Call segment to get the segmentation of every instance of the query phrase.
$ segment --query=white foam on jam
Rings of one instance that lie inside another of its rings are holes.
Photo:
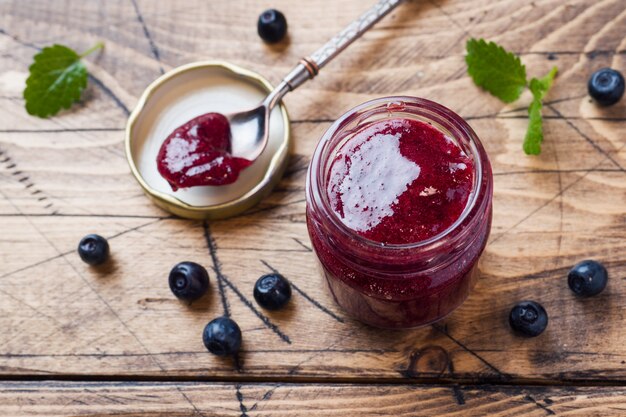
[[[344,224],[355,231],[367,231],[379,224],[385,217],[393,215],[392,205],[398,201],[398,197],[406,191],[408,187],[420,174],[420,167],[415,163],[405,158],[400,151],[400,135],[382,134],[375,134],[365,142],[352,140],[342,154],[349,157],[339,157],[332,166],[330,183],[338,186],[331,195],[338,192],[343,208],[343,215],[341,219]]]
[[[197,138],[198,134],[198,124],[194,124],[188,131],[187,133],[189,137],[193,138]],[[177,137],[178,137],[179,133],[176,133]]]
[[[187,141],[178,137],[175,137],[167,144],[165,156],[165,162],[168,168],[172,172],[180,172],[185,168],[191,166],[195,160],[197,160],[200,156],[196,154],[192,154],[197,148],[199,140]]]
[[[205,164],[189,168],[186,173],[187,176],[191,176],[203,173],[208,171],[214,167],[221,165],[224,161],[224,157],[221,156]],[[226,167],[229,173],[231,170],[230,166]]]
[[[464,170],[468,167],[467,166],[466,164],[461,162],[462,163],[449,163],[449,169],[452,174],[458,170]]]

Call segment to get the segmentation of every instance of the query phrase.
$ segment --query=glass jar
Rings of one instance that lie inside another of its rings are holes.
[[[306,185],[307,213],[307,225],[312,244],[334,299],[351,316],[365,323],[382,328],[408,328],[421,326],[439,320],[453,311],[466,299],[477,278],[477,263],[487,241],[491,227],[493,182],[490,163],[483,147],[475,133],[462,118],[450,110],[434,102],[420,98],[396,96],[376,99],[357,106],[338,119],[326,132],[318,144],[309,167]],[[385,244],[362,237],[343,223],[332,209],[327,191],[330,166],[341,146],[356,133],[372,123],[391,118],[408,118],[431,124],[454,141],[474,162],[473,188],[464,211],[454,223],[442,232],[426,240],[409,244]]]

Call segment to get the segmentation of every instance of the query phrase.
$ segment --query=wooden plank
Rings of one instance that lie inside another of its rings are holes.
[[[300,56],[311,51],[365,8],[360,1],[273,2],[203,2],[196,0],[162,3],[141,1],[84,2],[31,1],[27,8],[18,0],[0,3],[0,248],[0,371],[1,375],[150,376],[221,378],[343,379],[487,381],[626,381],[625,304],[626,191],[626,100],[609,109],[599,109],[586,98],[586,80],[591,71],[603,66],[624,68],[626,16],[622,1],[544,0],[521,5],[514,0],[409,1],[328,66],[321,75],[285,99],[293,122],[295,149],[288,172],[276,191],[258,207],[237,218],[209,224],[171,218],[144,198],[124,161],[122,140],[125,118],[146,85],[164,70],[198,59],[226,59],[261,72],[276,82]],[[349,319],[331,302],[316,266],[304,225],[304,183],[306,167],[317,140],[335,117],[364,100],[390,94],[418,95],[441,102],[466,117],[485,143],[495,170],[495,214],[491,240],[481,265],[482,279],[464,306],[439,325],[411,331],[393,332],[370,329]],[[531,75],[541,75],[556,63],[562,70],[548,98],[544,152],[540,157],[524,157],[521,151],[528,97],[508,107],[475,88],[465,73],[463,46],[469,36],[486,36],[521,54]],[[36,48],[56,41],[83,49],[101,38],[108,45],[100,57],[88,58],[94,76],[83,104],[48,121],[26,116],[20,96],[29,62]],[[207,354],[199,336],[205,323],[224,312],[214,271],[209,297],[188,307],[174,299],[165,282],[170,266],[182,260],[193,260],[221,271],[228,310],[244,330],[244,348],[239,369],[231,362]],[[251,297],[253,282],[269,268],[262,261],[286,275],[299,288],[289,309],[275,313],[262,312]],[[576,300],[566,286],[567,267],[584,258],[597,258],[607,264],[612,278],[605,293],[593,300]],[[529,341],[512,335],[505,320],[512,303],[525,298],[538,299],[550,313],[550,326],[543,336]],[[286,11],[290,25],[290,44],[271,49],[258,40],[254,26],[256,16],[267,5]],[[95,231],[111,238],[114,263],[101,271],[84,266],[74,252],[80,236]],[[215,242],[213,254],[207,238]]]
[[[79,415],[102,416],[216,416],[287,416],[291,417],[319,415],[337,416],[356,415],[365,417],[386,415],[419,417],[446,416],[541,417],[548,415],[560,415],[590,417],[623,416],[626,409],[626,389],[613,387],[589,388],[478,386],[359,385],[240,384],[103,382],[2,382],[0,386],[0,401],[4,414],[14,417],[34,416],[58,417]]]

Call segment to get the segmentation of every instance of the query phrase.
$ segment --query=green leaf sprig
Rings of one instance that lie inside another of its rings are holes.
[[[87,70],[81,59],[90,54],[104,47],[104,43],[100,42],[80,55],[70,48],[58,44],[44,48],[34,56],[34,62],[29,68],[30,75],[26,81],[26,87],[23,93],[26,109],[29,114],[43,118],[47,118],[56,114],[63,108],[68,109],[74,103],[79,100],[83,91],[86,87],[88,75]]]
[[[533,99],[528,109],[529,117],[529,122],[523,145],[524,152],[529,155],[536,155],[541,153],[541,144],[543,140],[543,128],[541,111],[544,97],[550,89],[558,70],[557,67],[553,67],[548,74],[541,78],[533,78],[527,82],[526,68],[517,56],[493,42],[487,42],[483,39],[469,39],[466,46],[467,51],[466,60],[468,72],[475,84],[484,89],[506,103],[510,103],[518,99],[527,86],[531,92]]]

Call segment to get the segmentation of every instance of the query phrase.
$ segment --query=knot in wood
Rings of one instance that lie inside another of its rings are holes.
[[[407,376],[414,378],[420,376],[439,376],[448,368],[449,360],[448,352],[443,348],[439,346],[428,346],[415,351],[411,354],[408,367],[406,372]]]

